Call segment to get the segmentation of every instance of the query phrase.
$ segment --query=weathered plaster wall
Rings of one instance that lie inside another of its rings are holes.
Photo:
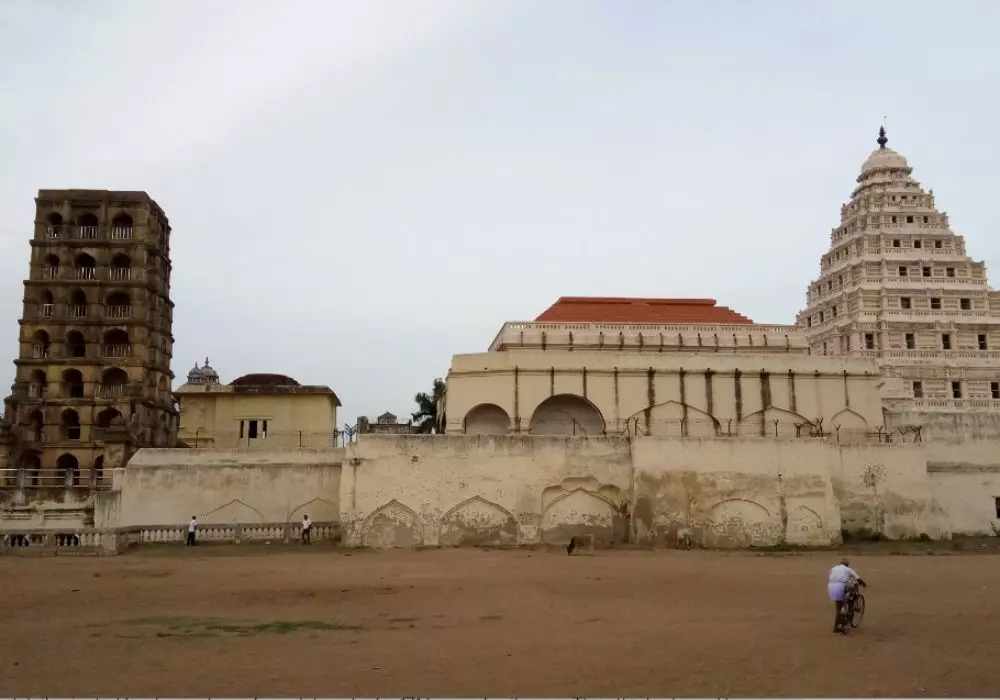
[[[268,453],[258,450],[142,449],[134,456],[124,471],[119,518],[120,525],[167,525],[185,523],[193,514],[204,524],[284,522],[299,519],[305,512],[316,521],[334,521],[340,518],[340,478],[343,450],[276,450]]]
[[[989,440],[996,441],[1000,447],[1000,413],[989,411],[937,412],[930,411],[903,411],[885,413],[886,428],[897,429],[908,426],[921,426],[921,435],[924,442],[939,442],[959,444],[969,440]]]
[[[623,540],[626,522],[621,510],[631,481],[630,441],[623,438],[539,438],[508,436],[365,436],[349,450],[342,482],[342,515],[346,541],[357,546],[387,546],[484,544],[507,545],[539,542],[566,543],[572,534],[593,532],[599,541]]]

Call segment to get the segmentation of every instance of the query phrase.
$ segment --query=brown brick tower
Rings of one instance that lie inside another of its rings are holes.
[[[107,433],[128,434],[136,446],[173,446],[178,419],[171,392],[172,306],[170,299],[169,223],[162,209],[144,192],[89,190],[42,190],[38,192],[29,276],[26,280],[15,381],[6,411],[15,436],[11,458],[21,487],[96,487],[104,484],[105,438]]]

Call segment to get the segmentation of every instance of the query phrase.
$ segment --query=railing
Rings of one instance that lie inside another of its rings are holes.
[[[196,529],[196,542],[298,542],[301,537],[301,523],[261,523],[199,524]],[[189,525],[139,526],[139,539],[142,544],[180,544],[186,542]],[[315,542],[324,541],[340,542],[342,529],[339,522],[313,522],[311,526],[310,539]]]
[[[984,409],[995,410],[1000,409],[1000,400],[988,399],[936,399],[918,398],[913,400],[913,407],[917,409],[936,409],[955,410]]]
[[[62,238],[62,227],[50,225],[46,227],[46,237],[50,239],[58,239]]]
[[[888,276],[881,278],[885,283],[896,284],[902,284],[925,283],[939,285],[943,283],[981,286],[986,284],[985,280],[980,279],[949,277],[937,277],[931,276],[927,277],[920,275],[908,275],[903,277],[897,276]],[[877,278],[873,280],[877,282]]]
[[[55,311],[55,304],[39,304],[39,316],[43,318],[50,318],[54,317]]]
[[[934,359],[951,358],[968,359],[991,360],[1000,360],[1000,351],[994,351],[984,350],[980,351],[972,350],[891,350],[885,353],[888,358],[897,359]]]
[[[111,228],[110,233],[111,240],[131,240],[133,235],[133,230],[131,226],[116,226]]]
[[[44,266],[42,269],[42,280],[55,280],[59,278],[59,274],[60,268],[55,266]]]
[[[83,240],[96,240],[99,236],[99,226],[79,226],[77,230],[77,238]]]
[[[75,270],[76,279],[81,280],[96,280],[97,276],[96,267],[77,267]]]
[[[125,396],[129,390],[126,384],[110,384],[108,385],[101,385],[99,388],[99,395],[103,398],[117,398]]]
[[[230,449],[234,448],[267,450],[268,449],[326,449],[338,447],[338,430],[324,431],[270,430],[257,432],[257,437],[250,437],[247,429],[242,436],[238,431],[223,431],[210,433],[199,429],[191,430],[182,425],[177,436],[192,448]]]
[[[131,355],[131,344],[118,344],[116,345],[104,345],[102,351],[102,356],[110,358],[125,358]]]
[[[112,267],[110,270],[110,279],[113,281],[127,281],[131,280],[131,268],[125,267]]]
[[[83,469],[70,471],[54,469],[31,470],[31,469],[5,468],[0,470],[0,488],[10,489],[14,488],[27,489],[35,488],[56,489],[111,490],[112,486],[113,475],[111,470],[97,470]]]
[[[132,307],[129,305],[116,305],[112,306],[106,306],[105,315],[107,318],[114,319],[127,319],[131,318],[132,312]]]
[[[50,349],[48,345],[34,344],[32,347],[32,357],[35,359],[47,359],[50,353]]]
[[[45,393],[45,387],[42,385],[33,383],[28,385],[28,397],[32,399],[38,399],[44,397]]]
[[[114,533],[90,528],[77,530],[27,530],[20,532],[7,532],[0,534],[0,549],[7,550],[11,553],[18,552],[29,552],[33,550],[46,550],[59,552],[88,551],[98,550],[102,546],[105,535]]]
[[[84,318],[87,316],[88,308],[86,305],[72,305],[69,309],[71,318]]]

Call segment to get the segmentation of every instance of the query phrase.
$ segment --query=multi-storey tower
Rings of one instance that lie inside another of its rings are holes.
[[[850,201],[842,206],[840,224],[832,230],[830,250],[821,258],[821,274],[807,289],[808,308],[798,314],[797,323],[804,329],[812,354],[875,357],[880,361],[884,378],[883,401],[887,410],[1000,410],[1000,294],[988,286],[985,264],[966,255],[965,239],[951,231],[947,213],[936,209],[933,190],[926,191],[911,177],[912,169],[903,156],[888,147],[884,127],[877,138],[878,147],[864,162]]]
[[[176,434],[177,414],[171,394],[172,304],[169,297],[170,264],[168,219],[147,193],[94,190],[40,190],[37,197],[29,276],[26,280],[15,381],[6,414],[16,431],[14,466],[19,467],[23,486],[83,486],[100,484],[104,463],[104,435],[111,427],[126,431],[137,446],[172,446]]]

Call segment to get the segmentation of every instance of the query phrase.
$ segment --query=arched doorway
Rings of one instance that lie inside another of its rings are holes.
[[[605,433],[605,424],[602,414],[588,399],[577,395],[567,394],[557,394],[546,399],[535,409],[530,422],[530,434],[535,435],[583,436],[599,436]]]
[[[498,405],[490,403],[484,403],[476,406],[467,413],[464,420],[464,432],[468,435],[504,435],[509,432],[511,421],[506,411]]]

